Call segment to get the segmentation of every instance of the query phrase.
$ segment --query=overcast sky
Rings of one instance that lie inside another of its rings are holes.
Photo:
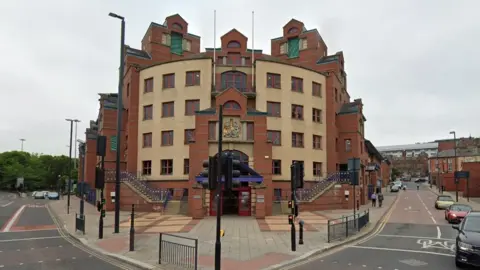
[[[217,9],[217,46],[221,35],[234,27],[251,39],[251,11],[255,10],[255,48],[270,54],[270,39],[281,36],[283,26],[292,18],[302,21],[308,29],[317,28],[328,46],[330,55],[342,50],[346,58],[346,71],[348,75],[348,90],[352,98],[361,97],[365,105],[366,137],[378,146],[404,144],[448,138],[450,130],[456,130],[459,136],[480,136],[479,111],[480,89],[477,76],[480,72],[480,0],[404,0],[400,1],[376,0],[325,1],[321,0],[288,1],[282,0],[205,1],[191,0],[75,0],[2,0],[0,4],[0,92],[0,151],[20,149],[20,139],[25,138],[25,151],[53,154],[68,154],[69,125],[64,118],[76,118],[82,121],[78,127],[78,137],[82,139],[89,120],[96,119],[98,112],[98,92],[117,92],[120,22],[107,16],[110,11],[122,15],[127,19],[126,44],[138,48],[150,22],[163,23],[166,16],[178,13],[189,23],[189,32],[201,36],[201,48],[213,47],[213,9]]]

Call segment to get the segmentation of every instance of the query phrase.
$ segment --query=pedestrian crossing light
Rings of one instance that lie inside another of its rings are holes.
[[[294,202],[295,201],[292,200],[288,201],[288,207],[289,209],[293,209],[294,207]]]
[[[294,216],[292,215],[288,215],[288,221],[289,225],[292,225],[294,222]]]
[[[217,170],[218,166],[218,162],[216,157],[211,157],[210,155],[209,159],[204,161],[203,164],[204,169],[201,173],[202,178],[203,177],[207,177],[208,179],[208,189],[211,190],[215,190],[217,185],[217,178],[218,172]]]
[[[239,168],[240,164],[240,160],[236,159],[229,155],[229,156],[225,157],[224,162],[223,173],[225,180],[225,190],[231,190],[233,187],[233,178],[239,178],[241,174]]]
[[[106,214],[106,212],[104,208],[103,210],[102,208],[101,213],[102,218],[105,218]]]

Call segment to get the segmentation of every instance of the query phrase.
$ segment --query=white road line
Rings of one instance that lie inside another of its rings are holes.
[[[62,238],[61,236],[54,236],[50,237],[44,237],[30,238],[26,238],[12,239],[0,240],[0,243],[7,242],[25,241],[40,240],[47,239],[51,239]]]
[[[432,220],[434,223],[434,224],[438,224],[437,223],[433,216],[430,216]]]
[[[437,228],[437,239],[441,239],[441,234],[442,236],[440,228],[438,227],[440,226],[435,227]]]
[[[23,211],[25,207],[25,205],[23,205],[16,211],[13,217],[9,220],[7,224],[3,230],[3,232],[9,232],[11,228],[15,223],[19,217],[20,215]]]
[[[398,238],[404,238],[421,239],[432,239],[435,237],[425,237],[415,236],[397,235],[389,235],[379,234],[375,236],[383,237]],[[455,239],[443,238],[437,238],[438,240],[451,241],[455,241]]]
[[[427,212],[430,213],[428,214],[432,216],[432,214],[428,209]]]
[[[438,255],[443,256],[454,257],[456,256],[452,254],[448,254],[433,252],[424,251],[408,250],[402,249],[384,248],[375,247],[357,246],[351,246],[350,248],[366,249],[375,250],[379,250],[390,251],[399,252],[412,253],[425,254]]]
[[[0,206],[2,207],[6,207],[14,203],[12,202],[14,201],[11,201],[3,205]]]

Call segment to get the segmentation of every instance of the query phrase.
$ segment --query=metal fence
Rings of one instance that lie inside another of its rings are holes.
[[[327,228],[328,232],[328,242],[330,243],[334,241],[337,241],[345,239],[351,236],[356,234],[364,227],[369,223],[369,211],[368,209],[364,211],[354,215],[345,216],[341,218],[328,220],[328,224]]]
[[[193,269],[197,270],[198,264],[198,239],[195,239],[171,234],[165,233],[160,233],[159,238],[159,264],[170,265],[178,267],[185,269]]]

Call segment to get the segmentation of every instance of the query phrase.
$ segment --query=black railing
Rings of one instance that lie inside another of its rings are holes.
[[[184,269],[198,269],[198,239],[196,239],[170,234],[164,233],[160,233],[159,238],[159,264],[163,264],[170,265]]]
[[[355,215],[350,215],[335,219],[328,220],[328,224],[327,228],[328,232],[328,243],[336,241],[343,240],[351,236],[356,234],[369,223],[369,210],[367,210]]]

